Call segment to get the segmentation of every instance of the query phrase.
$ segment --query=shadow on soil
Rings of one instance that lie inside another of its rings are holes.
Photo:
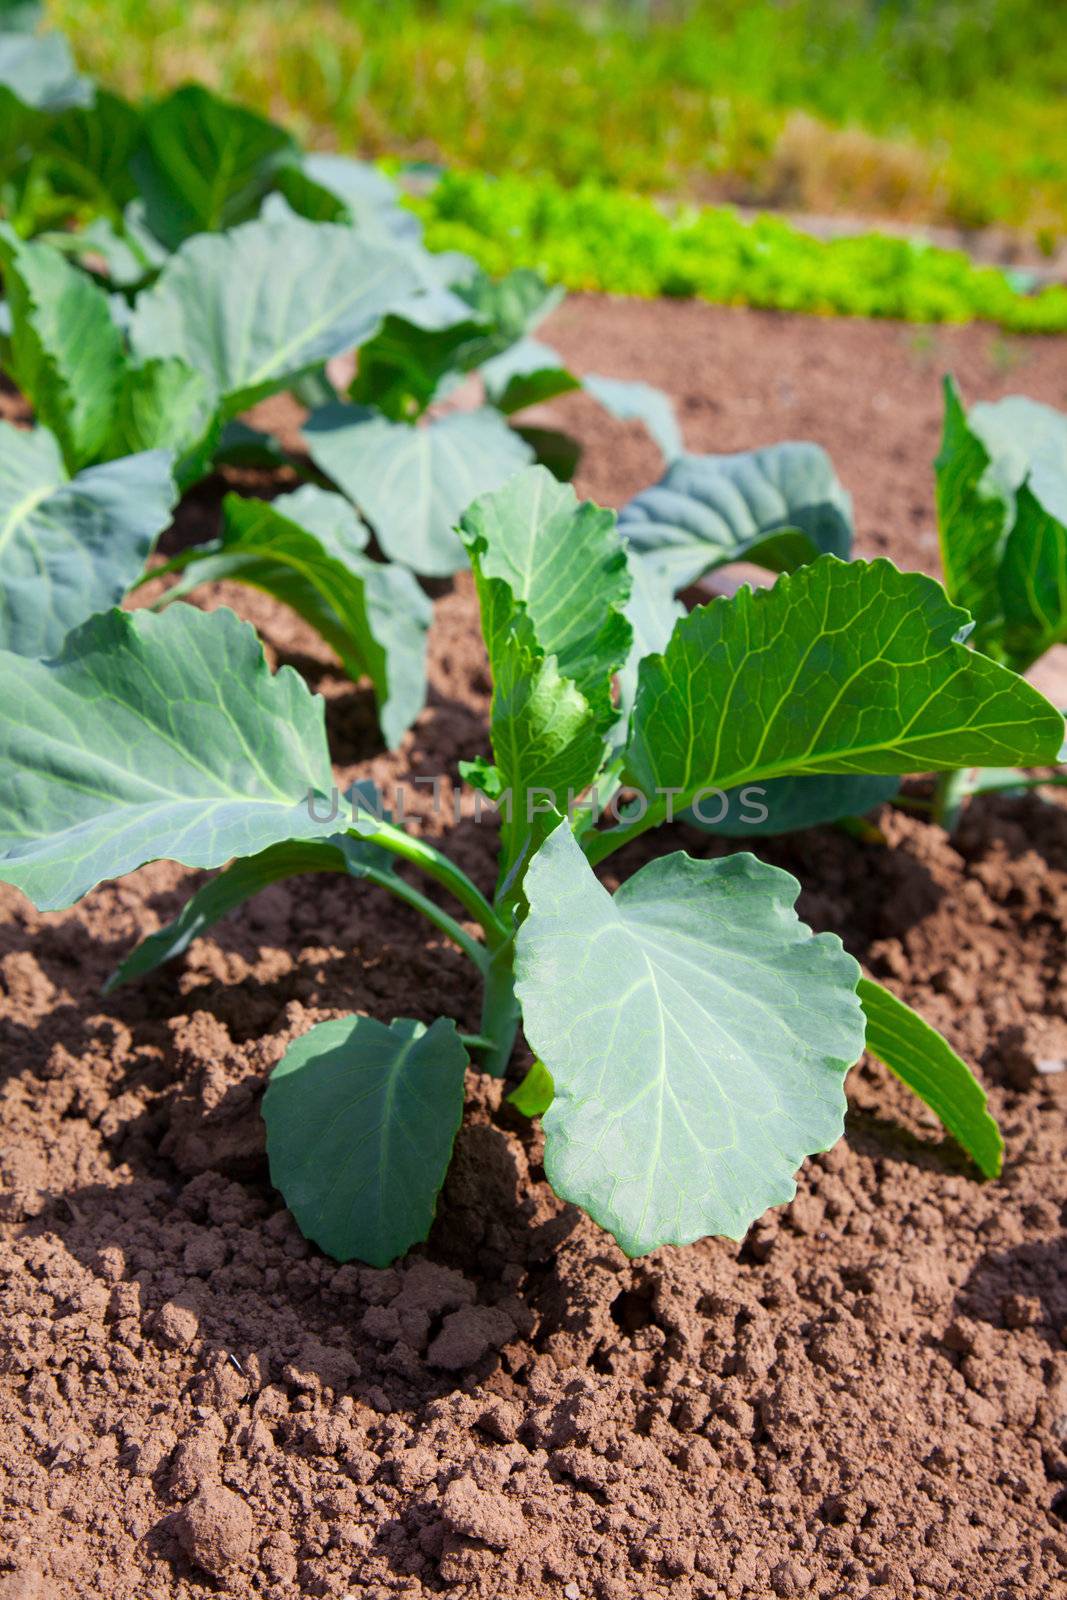
[[[1019,1317],[1034,1318],[1033,1325],[1054,1349],[1061,1349],[1063,1331],[1067,1326],[1067,1238],[1067,1233],[1055,1241],[1025,1243],[1004,1251],[991,1251],[981,1258],[961,1288],[956,1303],[962,1314],[997,1327],[1017,1326]]]

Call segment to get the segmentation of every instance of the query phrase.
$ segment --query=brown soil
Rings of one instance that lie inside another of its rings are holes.
[[[899,810],[882,810],[887,846],[820,829],[765,851],[804,883],[801,911],[924,1011],[979,1068],[1008,1141],[1004,1180],[984,1185],[906,1091],[869,1063],[852,1072],[847,1139],[802,1169],[796,1202],[759,1222],[741,1247],[717,1239],[628,1263],[609,1239],[546,1188],[536,1136],[478,1079],[430,1245],[386,1272],[334,1264],[304,1243],[267,1182],[257,1098],[286,1041],[325,1015],[352,1010],[476,1021],[477,995],[460,956],[378,891],[315,879],[274,887],[159,975],[103,1001],[99,985],[132,941],[175,913],[198,875],[156,864],[61,915],[42,917],[5,889],[0,944],[0,1284],[0,1595],[5,1600],[136,1600],[458,1594],[497,1600],[767,1600],[771,1596],[1026,1599],[1062,1595],[1067,1561],[1067,1283],[1064,1266],[1066,1074],[1040,1070],[1067,1058],[1067,816],[1034,800],[975,804],[955,840]],[[937,370],[951,363],[971,396],[1017,389],[1064,403],[1064,344],[1006,342],[985,330],[928,333],[689,307],[583,302],[558,312],[548,333],[579,367],[658,381],[677,395],[690,447],[727,449],[798,435],[826,443],[857,500],[863,548],[927,567],[935,564],[929,462],[937,447]],[[484,748],[487,683],[470,583],[462,579],[437,603],[430,704],[400,756],[381,754],[368,693],[342,679],[313,636],[276,607],[239,589],[214,593],[259,623],[275,657],[295,662],[324,694],[339,772],[387,780],[445,771]],[[588,440],[581,488],[616,503],[658,471],[638,428],[604,424],[580,398],[557,408]],[[492,832],[463,822],[450,841],[464,867],[491,884]],[[217,484],[188,502],[177,538],[211,528]],[[655,847],[715,848],[682,832]]]

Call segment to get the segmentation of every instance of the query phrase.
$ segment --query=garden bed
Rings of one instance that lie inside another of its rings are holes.
[[[1067,1569],[1067,1275],[1064,1271],[1065,1154],[1067,1019],[1067,815],[1036,799],[976,801],[955,838],[896,808],[876,816],[892,847],[826,828],[760,847],[804,884],[799,911],[815,928],[835,928],[867,969],[919,1007],[978,1068],[1007,1141],[1004,1179],[984,1185],[918,1102],[879,1067],[853,1071],[846,1141],[802,1170],[796,1202],[759,1222],[741,1246],[715,1239],[628,1263],[612,1241],[543,1183],[538,1136],[478,1077],[430,1243],[387,1271],[334,1264],[303,1240],[268,1184],[258,1103],[267,1072],[293,1037],[331,1013],[479,1018],[474,973],[407,908],[373,887],[313,877],[273,886],[161,973],[103,1000],[100,985],[136,939],[176,913],[198,874],[155,864],[60,915],[38,916],[14,890],[0,888],[0,1285],[0,1595],[4,1600],[427,1595],[446,1592],[503,1600],[709,1600],[798,1596],[1054,1597]],[[969,400],[1014,391],[1064,405],[1064,342],[1011,340],[983,328],[927,331],[671,305],[572,299],[546,329],[571,364],[659,383],[675,397],[690,449],[742,449],[792,435],[824,443],[856,500],[860,551],[936,572],[931,469],[940,423],[939,372],[954,369]],[[351,686],[311,631],[264,597],[218,585],[206,603],[232,603],[323,695],[339,774],[391,783],[448,773],[484,749],[488,686],[472,584],[437,585],[429,704],[398,756],[383,755],[370,692]],[[586,439],[579,489],[615,505],[658,474],[656,452],[636,425],[608,424],[581,395],[550,408]],[[468,819],[447,830],[458,862],[488,889],[493,875],[493,831]],[[221,484],[213,479],[185,501],[170,547],[211,531]],[[676,842],[699,856],[730,847],[678,829]],[[611,863],[623,877],[646,858],[641,841]],[[426,788],[411,804],[436,831]]]

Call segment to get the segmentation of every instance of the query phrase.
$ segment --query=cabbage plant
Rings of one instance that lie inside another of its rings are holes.
[[[1067,643],[1067,415],[1021,395],[965,408],[956,383],[949,377],[944,385],[945,411],[942,444],[936,463],[938,521],[945,585],[949,595],[975,619],[970,641],[976,649],[1022,673],[1031,668],[1055,645]],[[934,810],[950,826],[968,794],[994,790],[1015,790],[1066,781],[1061,775],[1033,778],[1016,770],[976,769],[949,775],[940,783]]]
[[[141,978],[267,884],[300,872],[333,872],[378,884],[418,910],[468,957],[484,983],[479,1031],[464,1034],[453,1020],[340,1018],[313,1025],[274,1068],[264,1102],[271,1174],[305,1234],[334,1256],[385,1264],[428,1234],[462,1112],[467,1067],[507,1074],[520,1025],[536,1063],[512,1099],[543,1122],[547,1178],[559,1196],[582,1207],[632,1255],[713,1233],[739,1239],[756,1216],[793,1196],[798,1166],[842,1135],[845,1075],[866,1045],[933,1107],[987,1175],[1000,1170],[1001,1140],[971,1073],[933,1029],[862,972],[834,934],[815,934],[796,917],[797,881],[745,851],[710,860],[648,851],[612,894],[595,869],[635,864],[622,850],[713,792],[754,791],[784,777],[847,777],[1054,760],[1063,738],[1063,717],[1013,671],[960,643],[970,620],[931,578],[825,553],[763,590],[713,600],[676,621],[663,649],[644,654],[631,618],[634,575],[614,518],[534,466],[471,505],[459,525],[476,583],[493,686],[487,754],[461,769],[482,804],[499,810],[499,873],[491,893],[475,883],[440,849],[397,824],[363,788],[342,804],[332,776],[321,702],[290,667],[271,675],[253,630],[227,611],[104,612],[73,631],[53,660],[6,654],[0,663],[0,756],[15,779],[0,791],[0,874],[45,911],[70,905],[98,884],[160,857],[220,872],[195,893],[177,919],[127,956],[112,982]],[[632,705],[621,715],[612,680],[632,672]]]

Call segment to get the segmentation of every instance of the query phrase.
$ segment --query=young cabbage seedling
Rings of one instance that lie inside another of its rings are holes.
[[[290,1048],[272,1075],[264,1104],[272,1176],[305,1233],[334,1256],[384,1264],[427,1235],[460,1119],[469,1054],[503,1074],[520,1021],[538,1064],[514,1098],[544,1121],[547,1177],[559,1195],[582,1206],[632,1254],[714,1233],[739,1238],[758,1214],[792,1197],[797,1167],[842,1134],[845,1073],[866,1045],[929,1102],[986,1173],[999,1171],[1001,1142],[976,1081],[939,1035],[861,971],[834,934],[814,934],[795,916],[796,880],[746,853],[705,861],[677,852],[649,861],[610,894],[594,866],[712,789],[731,790],[784,776],[949,770],[967,762],[1047,762],[1062,743],[1063,718],[1013,672],[958,643],[967,618],[928,577],[824,555],[762,591],[714,601],[678,621],[664,650],[638,662],[633,710],[621,722],[611,685],[634,651],[630,571],[614,518],[534,467],[474,504],[463,519],[493,679],[491,757],[468,765],[465,775],[502,809],[497,890],[490,900],[445,854],[359,803],[339,827],[321,705],[291,668],[271,676],[253,631],[228,612],[107,613],[72,633],[54,662],[5,657],[0,672],[0,752],[15,775],[0,799],[1,875],[45,909],[69,905],[96,884],[164,855],[198,868],[228,866],[122,965],[116,983],[149,971],[267,883],[300,871],[335,871],[376,882],[419,909],[469,957],[485,981],[480,1034],[463,1037],[452,1020],[346,1018],[317,1024]],[[404,862],[456,901],[455,916],[398,873]],[[614,814],[607,827],[588,809],[592,797]]]
[[[946,590],[975,620],[969,642],[978,650],[1022,673],[1034,665],[1052,646],[1067,642],[1067,415],[1020,395],[965,409],[953,378],[946,378],[943,440],[936,464],[938,522]],[[977,768],[944,775],[938,786],[934,812],[946,826],[953,826],[965,797],[976,792],[1021,789],[1067,782],[1063,775],[1034,778],[1021,771]]]

